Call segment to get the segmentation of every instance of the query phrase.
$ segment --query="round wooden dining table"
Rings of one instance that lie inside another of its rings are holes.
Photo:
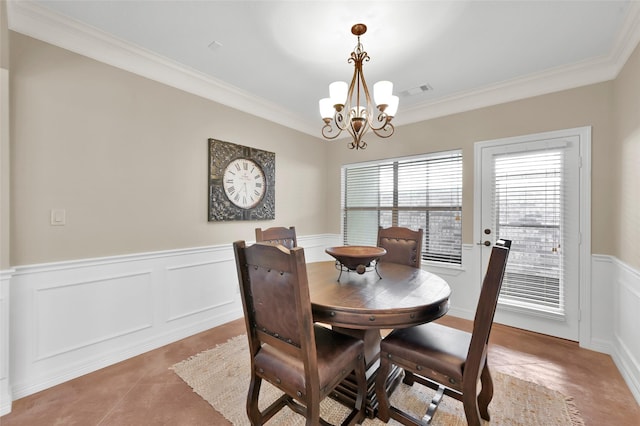
[[[307,274],[314,321],[330,325],[333,329],[362,339],[365,344],[365,357],[367,368],[367,380],[369,384],[373,383],[378,365],[381,330],[408,327],[433,321],[447,313],[449,306],[450,288],[447,282],[439,276],[418,268],[387,262],[381,262],[376,266],[377,272],[371,271],[361,274],[354,271],[343,272],[334,260],[307,264]],[[353,401],[353,383],[346,383],[337,389],[344,394],[335,396],[348,402]],[[370,391],[367,400],[367,411],[372,418],[375,414],[377,405],[373,386],[369,386]],[[388,390],[393,391],[402,372],[393,372],[389,379]]]

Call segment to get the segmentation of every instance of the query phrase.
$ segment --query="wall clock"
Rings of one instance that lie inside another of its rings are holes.
[[[262,220],[275,219],[275,153],[270,152],[214,139],[209,139],[209,204],[208,221]]]

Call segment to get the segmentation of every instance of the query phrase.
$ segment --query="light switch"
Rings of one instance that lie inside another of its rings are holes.
[[[52,209],[51,212],[51,225],[54,226],[64,226],[66,223],[66,210],[62,209]]]

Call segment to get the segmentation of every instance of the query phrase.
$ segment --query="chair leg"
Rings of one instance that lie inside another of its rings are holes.
[[[344,422],[348,425],[360,424],[364,420],[366,413],[366,398],[367,388],[366,369],[364,357],[364,353],[359,357],[359,361],[356,368],[354,369],[358,391],[354,409],[355,415],[353,419],[349,419]]]
[[[365,404],[367,388],[366,374],[364,361],[364,357],[363,355],[359,357],[359,362],[354,371],[356,379],[357,393],[354,408],[349,415],[345,418],[341,424],[341,426],[352,426],[362,423],[366,415],[366,404]]]
[[[478,399],[476,395],[476,390],[477,382],[475,383],[469,383],[466,387],[463,383],[462,396],[462,400],[466,418],[468,426],[481,426],[481,421],[480,414],[478,406]]]
[[[247,403],[246,408],[249,419],[252,426],[257,425],[259,426],[264,424],[268,421],[285,406],[293,403],[293,399],[289,395],[284,394],[277,399],[261,412],[258,406],[259,395],[262,381],[262,377],[252,374],[247,399]]]
[[[481,390],[478,396],[478,403],[480,414],[482,418],[488,421],[490,420],[490,415],[488,409],[489,403],[491,402],[493,395],[493,383],[489,368],[486,362],[481,373]]]
[[[378,417],[385,423],[389,421],[390,417],[390,405],[386,389],[386,381],[390,371],[391,363],[386,356],[386,354],[380,353],[380,365],[377,371],[375,389],[378,402]]]
[[[312,416],[308,413],[307,412],[307,417],[306,419],[305,426],[313,426],[320,425],[322,424],[319,417],[316,419],[312,418]]]
[[[262,425],[262,415],[259,410],[258,405],[258,399],[261,387],[262,379],[254,374],[252,374],[248,393],[247,398],[247,404],[246,406],[247,414],[252,425]]]
[[[403,383],[409,385],[407,386],[411,386],[414,384],[415,380],[414,374],[412,372],[405,370],[404,374]]]
[[[317,393],[313,395],[308,395],[307,405],[306,410],[306,426],[315,426],[321,424],[320,419],[320,401],[319,394]]]

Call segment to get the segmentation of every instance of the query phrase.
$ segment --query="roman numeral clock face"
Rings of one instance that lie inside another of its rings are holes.
[[[231,203],[243,209],[249,209],[255,207],[262,199],[266,191],[265,176],[261,167],[255,162],[249,159],[239,158],[230,162],[225,169],[223,175],[223,187],[225,194]]]

